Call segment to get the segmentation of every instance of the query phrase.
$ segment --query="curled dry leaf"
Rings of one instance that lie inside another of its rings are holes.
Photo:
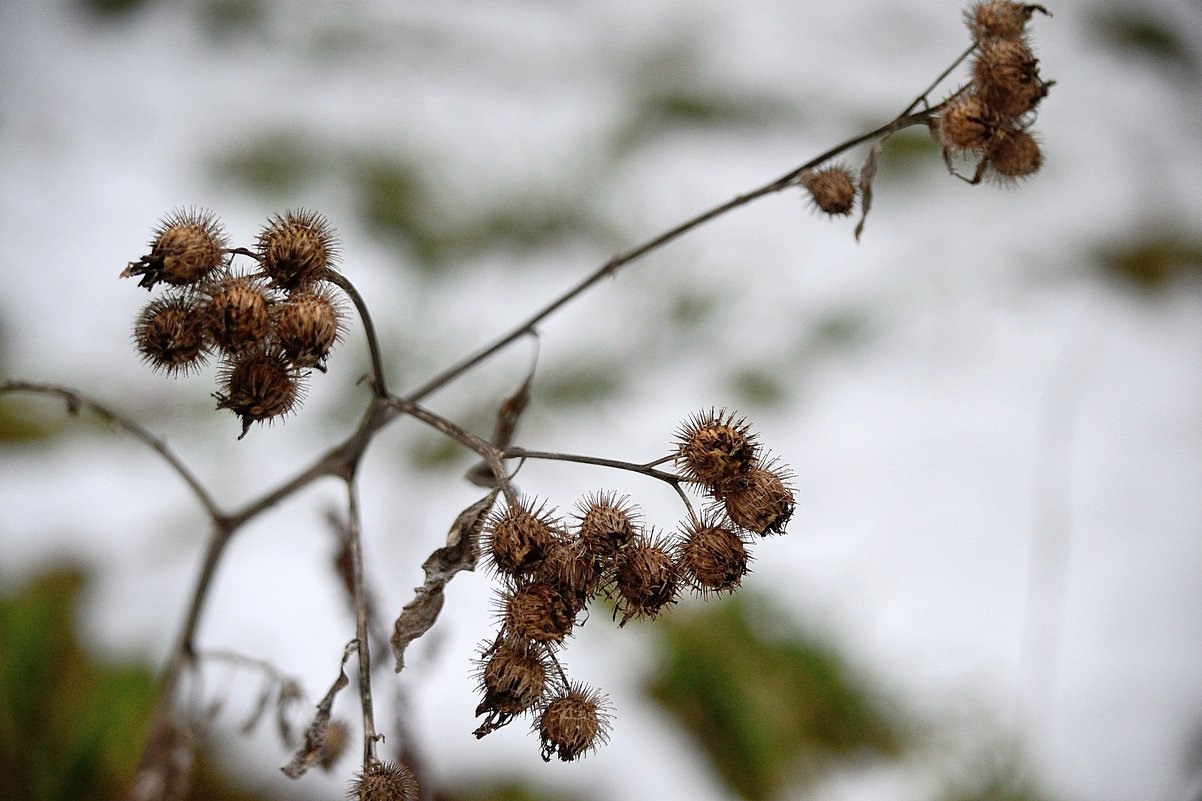
[[[875,177],[878,162],[884,143],[888,136],[886,135],[875,141],[861,168],[860,174],[861,208],[861,216],[854,233],[855,239],[859,242],[865,223],[866,217],[871,207],[873,198],[872,183]]]
[[[396,662],[395,671],[400,672],[404,667],[404,653],[409,644],[426,633],[436,621],[444,602],[444,587],[457,572],[474,569],[478,558],[478,541],[481,528],[499,492],[495,488],[484,498],[468,507],[459,514],[448,535],[447,545],[434,551],[423,564],[425,583],[415,589],[415,598],[404,606],[395,624],[391,641]]]
[[[510,396],[503,401],[498,409],[491,441],[497,448],[504,449],[511,444],[518,422],[530,399],[530,391],[534,370],[533,365],[521,386]],[[466,474],[467,479],[477,486],[492,488],[497,486],[496,479],[486,461],[480,461],[468,470]]]
[[[299,779],[313,764],[320,762],[325,744],[325,736],[332,712],[333,703],[338,692],[349,684],[349,679],[345,671],[345,666],[351,654],[357,650],[357,641],[352,641],[345,649],[340,666],[339,675],[317,707],[315,717],[306,730],[303,744],[297,751],[290,762],[281,768],[282,772],[291,779]]]

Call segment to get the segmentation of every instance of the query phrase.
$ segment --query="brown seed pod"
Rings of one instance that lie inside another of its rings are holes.
[[[138,316],[134,326],[133,339],[144,360],[153,368],[171,375],[186,374],[203,365],[208,357],[206,336],[202,316],[197,313],[195,301],[189,296],[169,296],[151,301]]]
[[[271,330],[273,298],[269,295],[263,281],[251,276],[229,276],[204,288],[205,300],[203,304],[204,321],[209,338],[225,354],[233,356],[263,344]]]
[[[478,680],[484,698],[475,711],[477,716],[488,713],[490,718],[499,717],[505,720],[533,708],[546,690],[549,665],[544,648],[528,640],[510,637],[502,638],[491,646],[481,659]],[[493,730],[504,724],[497,722],[488,729]]]
[[[972,62],[973,82],[977,93],[985,103],[1003,117],[1017,117],[1033,109],[1046,92],[1038,74],[1038,61],[1027,44],[1022,39],[991,39],[980,43]]]
[[[295,291],[284,301],[276,305],[273,310],[275,337],[280,347],[297,368],[315,368],[325,373],[328,354],[334,345],[341,340],[346,328],[345,311],[338,296],[324,285],[317,285],[316,289]]]
[[[678,570],[668,545],[658,538],[641,536],[629,543],[620,550],[615,560],[615,588],[619,598],[615,614],[619,611],[623,614],[619,626],[623,626],[631,619],[653,619],[667,606],[676,601],[678,590]]]
[[[290,364],[285,356],[277,350],[254,350],[239,355],[223,365],[219,377],[219,385],[225,390],[214,395],[218,402],[217,409],[230,409],[242,419],[243,427],[239,439],[245,436],[252,423],[270,420],[287,414],[295,409],[303,398],[302,377]]]
[[[803,186],[808,190],[813,206],[824,213],[833,216],[847,216],[853,211],[856,192],[856,179],[850,168],[842,164],[833,164],[816,171],[805,170],[800,177]]]
[[[227,241],[220,222],[210,211],[203,209],[175,210],[160,222],[150,243],[151,252],[136,262],[130,263],[122,273],[122,277],[141,275],[140,286],[150,289],[159,281],[175,286],[190,286],[201,282],[221,268]]]
[[[544,552],[544,559],[533,571],[533,578],[553,586],[569,602],[574,614],[582,610],[600,588],[603,574],[602,565],[589,554],[583,541],[577,538],[558,537],[551,542]]]
[[[421,794],[416,776],[407,766],[392,762],[373,761],[367,768],[360,771],[351,783],[346,797],[351,801],[419,801]]]
[[[987,149],[983,166],[985,178],[994,183],[1006,186],[1010,186],[1038,171],[1042,165],[1042,154],[1037,139],[1027,131],[1016,128],[1010,128],[1003,131]]]
[[[713,491],[737,484],[743,474],[757,463],[759,447],[745,419],[735,419],[734,415],[725,410],[711,411],[695,414],[678,430],[675,463],[687,480],[700,484]]]
[[[536,581],[524,584],[503,597],[504,621],[507,631],[515,637],[540,642],[559,642],[571,632],[575,619],[575,612],[570,601],[558,590],[548,583]]]
[[[766,467],[756,467],[747,473],[738,486],[719,495],[728,516],[735,525],[761,535],[784,532],[784,528],[793,514],[795,503],[794,493],[786,481],[787,476],[784,471]]]
[[[561,535],[556,518],[545,505],[535,506],[535,499],[524,498],[517,507],[506,506],[493,513],[488,520],[484,533],[484,551],[490,566],[497,574],[516,578],[528,574],[543,560],[545,552],[553,540]]]
[[[1006,39],[1017,39],[1023,36],[1026,23],[1036,10],[1049,16],[1047,9],[1041,5],[1025,4],[1008,0],[978,0],[964,12],[965,21],[975,41],[980,42],[991,38]]]
[[[716,518],[710,517],[698,523],[690,523],[683,529],[683,539],[677,549],[676,556],[683,578],[704,596],[713,593],[733,592],[740,584],[743,576],[747,574],[750,557],[742,536],[732,528],[720,524]]]
[[[572,761],[586,755],[608,741],[610,725],[610,716],[607,698],[601,693],[583,684],[574,683],[568,690],[549,701],[543,709],[535,726],[540,738],[543,761],[549,762],[554,755],[562,761]]]
[[[613,492],[599,492],[591,494],[577,504],[579,538],[586,552],[599,564],[607,564],[622,546],[633,539],[637,532],[639,515],[636,507],[630,503],[628,497],[619,497]]]
[[[258,235],[257,246],[262,267],[272,280],[275,286],[290,290],[309,285],[321,279],[325,270],[334,266],[338,255],[337,233],[327,218],[316,212],[301,209],[274,216]]]
[[[984,149],[992,139],[1001,121],[999,115],[977,95],[969,93],[953,99],[933,122],[933,132],[941,145],[946,150],[967,151],[978,152]]]

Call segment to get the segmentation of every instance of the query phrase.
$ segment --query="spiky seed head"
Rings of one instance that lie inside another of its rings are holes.
[[[262,281],[252,276],[229,276],[206,287],[204,293],[207,299],[203,302],[203,311],[207,333],[211,341],[224,353],[232,356],[256,347],[264,343],[271,329],[273,300]]]
[[[747,574],[750,557],[742,536],[728,525],[722,525],[712,517],[697,523],[688,523],[683,532],[683,538],[677,550],[677,561],[684,579],[703,595],[714,593],[733,592],[740,584],[743,576]]]
[[[198,314],[195,300],[189,296],[168,296],[151,301],[141,312],[135,322],[133,334],[134,342],[144,361],[154,369],[172,376],[188,373],[204,364],[208,356],[206,334],[202,316]]]
[[[610,715],[607,697],[598,691],[583,684],[574,683],[567,691],[551,699],[544,707],[535,726],[540,738],[543,761],[549,762],[554,755],[562,761],[573,761],[586,755],[608,741],[610,726]]]
[[[1001,121],[997,113],[975,94],[969,93],[955,98],[945,107],[933,123],[933,131],[940,144],[946,149],[961,151],[979,151],[984,149],[992,139]]]
[[[543,561],[537,566],[532,574],[535,580],[544,582],[556,588],[571,606],[574,614],[582,610],[600,588],[603,572],[602,565],[589,554],[584,543],[579,538],[556,537],[545,550]]]
[[[828,215],[835,216],[847,216],[853,211],[856,192],[856,180],[850,168],[843,164],[836,163],[815,171],[806,171],[802,173],[801,180],[803,185],[809,192],[811,201],[815,208]]]
[[[258,235],[257,246],[262,267],[276,286],[289,290],[307,286],[321,279],[325,270],[337,263],[338,243],[335,229],[326,217],[316,212],[301,209],[274,216]]]
[[[338,720],[333,720],[325,725],[322,744],[318,752],[318,759],[320,767],[326,771],[330,771],[345,752],[351,738],[349,728],[345,722]]]
[[[571,632],[575,619],[575,611],[571,603],[558,589],[544,582],[537,581],[524,584],[506,595],[504,599],[504,620],[507,631],[516,637],[539,642],[559,642]]]
[[[281,348],[297,368],[315,368],[324,372],[329,351],[342,337],[345,330],[345,311],[337,296],[324,285],[317,285],[316,289],[296,291],[274,308],[274,326],[276,339]]]
[[[577,504],[579,538],[586,552],[598,563],[607,564],[622,546],[634,538],[638,527],[638,513],[627,497],[619,497],[613,492],[600,492],[591,494]]]
[[[347,794],[348,801],[419,801],[421,794],[415,774],[405,765],[384,761],[373,761],[368,767],[359,771],[353,780]]]
[[[163,219],[155,230],[150,245],[150,253],[127,266],[121,277],[141,275],[140,286],[152,289],[159,281],[175,286],[191,286],[203,281],[221,268],[227,240],[220,222],[208,209],[176,210]]]
[[[557,520],[545,505],[535,505],[537,500],[524,498],[517,506],[505,506],[491,515],[485,528],[484,537],[485,552],[490,566],[499,574],[516,578],[530,573],[543,559],[547,548],[560,534]]]
[[[715,491],[737,483],[742,475],[754,465],[758,458],[759,447],[746,421],[724,410],[716,411],[712,410],[694,415],[677,431],[675,461],[685,478]]]
[[[982,42],[989,39],[1017,39],[1023,36],[1026,23],[1036,10],[1048,15],[1047,9],[1040,5],[1018,3],[1011,0],[978,0],[965,11],[965,21],[975,42]]]
[[[782,533],[793,513],[795,506],[794,493],[787,481],[787,475],[784,470],[770,467],[756,467],[747,473],[737,487],[723,493],[719,496],[731,521],[739,527],[764,536],[774,533]]]
[[[302,377],[291,365],[285,356],[279,350],[251,350],[233,357],[223,365],[219,377],[219,385],[223,390],[215,394],[218,409],[229,409],[241,418],[243,426],[239,439],[245,436],[252,423],[271,420],[288,414],[298,406],[303,397]]]
[[[1009,128],[1002,131],[986,151],[986,164],[985,177],[992,182],[1005,186],[1014,185],[1018,180],[1031,176],[1042,167],[1042,154],[1038,141],[1028,131],[1016,128]]]
[[[533,708],[545,692],[547,686],[548,666],[544,648],[529,640],[511,637],[500,639],[480,661],[479,684],[484,697],[476,711],[477,716],[487,713],[491,716],[511,717]]]
[[[983,102],[1004,118],[1017,117],[1033,109],[1046,93],[1038,74],[1038,62],[1027,43],[1018,39],[989,39],[980,44],[973,59],[972,66],[974,87]]]
[[[679,583],[679,572],[672,555],[670,545],[653,535],[639,537],[622,548],[615,559],[615,587],[618,597],[617,611],[623,613],[619,626],[624,626],[630,619],[653,619],[667,606],[676,601]]]

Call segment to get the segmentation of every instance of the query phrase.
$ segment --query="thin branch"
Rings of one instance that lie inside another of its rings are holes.
[[[373,370],[371,380],[373,390],[377,397],[385,397],[387,393],[379,340],[367,304],[353,284],[342,274],[332,269],[327,269],[322,277],[326,280],[338,286],[351,300],[355,306],[364,325]]]
[[[77,416],[81,409],[88,408],[105,422],[124,430],[151,448],[163,458],[171,468],[188,486],[210,517],[216,520],[223,518],[223,514],[213,498],[199,480],[166,443],[135,421],[71,388],[59,385],[20,381],[6,381],[0,384],[0,393],[24,393],[56,396],[65,400],[70,414]]]
[[[357,485],[353,477],[347,477],[346,482],[348,497],[348,514],[347,533],[352,569],[355,606],[358,673],[358,682],[363,722],[363,764],[365,768],[376,760],[376,742],[378,738],[375,727],[371,683],[370,633],[367,605],[365,596],[361,539],[361,523]]]
[[[677,486],[684,480],[679,475],[655,469],[655,465],[663,463],[663,458],[650,463],[640,464],[592,456],[531,450],[519,447],[510,447],[502,453],[502,459],[533,459],[562,461],[629,471],[655,478]]]

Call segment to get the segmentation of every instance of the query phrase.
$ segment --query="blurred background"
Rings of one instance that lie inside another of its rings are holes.
[[[677,426],[697,409],[736,408],[794,473],[799,503],[788,534],[755,544],[753,571],[733,600],[682,603],[657,623],[617,627],[597,608],[566,649],[569,675],[609,693],[615,710],[611,743],[578,764],[543,764],[524,720],[476,742],[472,659],[496,626],[491,585],[483,572],[456,577],[437,627],[411,648],[403,675],[378,674],[384,754],[406,751],[437,798],[1193,801],[1202,792],[1202,318],[1202,9],[1197,2],[1089,0],[1052,5],[1030,25],[1044,78],[1057,80],[1035,127],[1044,146],[1044,170],[1012,191],[950,178],[927,132],[910,129],[887,143],[862,241],[853,241],[854,220],[820,219],[797,190],[772,196],[720,219],[597,286],[503,354],[427,400],[432,408],[487,434],[496,404],[519,385],[537,354],[533,399],[516,437],[523,446],[645,462],[668,453]],[[171,381],[143,367],[129,338],[146,293],[118,275],[169,211],[196,205],[216,211],[236,245],[249,245],[270,214],[303,207],[324,212],[341,232],[343,271],[363,292],[380,328],[393,391],[405,392],[517,323],[613,255],[895,116],[969,44],[958,6],[942,2],[495,2],[47,0],[0,4],[0,377],[67,384],[139,421],[174,447],[227,509],[276,486],[352,430],[365,404],[366,351],[357,321],[296,416],[237,441],[238,419],[213,412],[213,370]],[[0,796],[15,799],[117,798],[136,761],[158,671],[179,627],[208,529],[196,500],[145,446],[45,398],[4,395],[0,409]],[[305,687],[297,724],[334,679],[354,623],[334,570],[339,486],[314,485],[241,531],[223,561],[200,632],[201,646],[266,660]],[[414,423],[398,420],[375,441],[361,473],[370,588],[389,621],[423,580],[420,565],[479,491],[461,478],[472,457]],[[292,783],[277,770],[291,756],[268,721],[240,732],[267,686],[261,671],[214,663],[188,689],[189,703],[212,718],[196,798],[340,798],[356,758]],[[568,512],[590,490],[627,492],[657,529],[674,529],[680,503],[664,485],[595,468],[527,464],[518,485]],[[358,718],[348,691],[335,716]]]

